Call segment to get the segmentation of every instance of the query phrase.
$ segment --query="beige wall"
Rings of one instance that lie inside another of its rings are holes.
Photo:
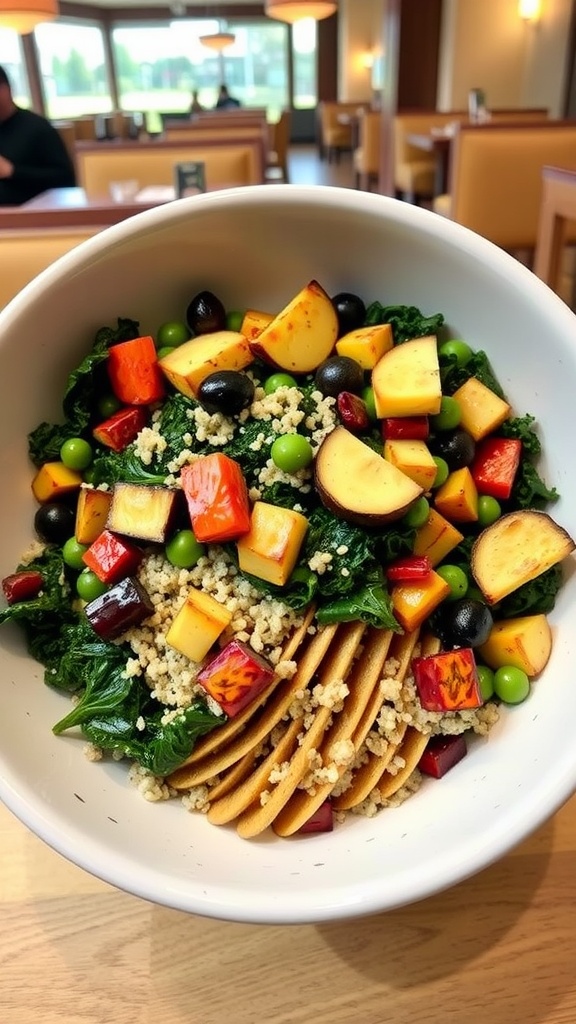
[[[479,87],[486,89],[488,106],[499,107],[529,106],[548,108],[554,117],[561,116],[567,70],[566,55],[572,0],[542,0],[542,15],[538,24],[525,24],[517,14],[517,0],[444,0],[440,52],[438,96],[437,105],[441,110],[466,108],[469,89]],[[376,57],[384,51],[385,43],[381,38],[383,19],[383,0],[340,0],[339,98],[344,101],[364,101],[372,97],[371,76],[363,61],[365,54],[372,51]]]
[[[571,0],[542,0],[542,17],[538,24],[526,24],[517,15],[517,0],[444,0],[438,96],[438,109],[457,109],[466,107],[469,88],[480,87],[485,89],[488,107],[527,106],[546,106],[555,117],[561,115],[566,69],[566,49],[570,17]]]

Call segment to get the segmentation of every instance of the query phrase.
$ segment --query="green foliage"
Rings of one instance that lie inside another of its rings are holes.
[[[25,566],[21,565],[17,569],[24,568],[41,573],[43,580],[42,590],[34,599],[19,602],[9,605],[0,612],[0,624],[9,621],[17,621],[25,634],[27,647],[31,655],[46,666],[48,674],[57,666],[66,650],[67,640],[67,627],[77,624],[77,616],[70,605],[70,588],[64,576],[64,567],[60,548],[50,546],[45,549],[43,554]]]
[[[376,301],[369,306],[366,312],[365,322],[366,326],[390,323],[392,327],[394,344],[400,344],[405,341],[430,335],[437,335],[444,322],[444,317],[440,312],[426,317],[416,306],[398,305],[385,306]]]
[[[465,366],[458,366],[455,355],[448,356],[440,354],[439,359],[442,388],[443,393],[450,396],[470,378],[474,377],[501,398],[505,398],[504,392],[493,371],[487,355],[484,351],[480,350],[473,354]]]

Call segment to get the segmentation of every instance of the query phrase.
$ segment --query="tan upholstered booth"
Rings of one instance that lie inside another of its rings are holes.
[[[370,104],[354,102],[322,101],[318,107],[319,150],[321,159],[326,158],[330,163],[333,158],[337,161],[343,151],[349,151],[353,149],[355,130],[354,120],[362,110],[367,109]]]
[[[574,309],[576,304],[575,277],[575,251],[573,246],[568,248],[566,244],[570,238],[576,238],[576,171],[552,166],[545,166],[542,171],[542,196],[539,214],[538,228],[534,259],[534,272]]]
[[[268,144],[266,156],[266,176],[268,180],[278,180],[288,183],[289,179],[288,157],[290,141],[291,123],[291,111],[286,109],[281,112],[277,121],[268,125]]]
[[[380,113],[375,111],[364,111],[360,117],[359,130],[359,146],[354,150],[353,159],[355,182],[356,187],[370,192],[372,186],[378,183],[381,161],[382,137],[382,117]]]
[[[535,246],[542,193],[542,167],[551,163],[576,170],[576,121],[550,121],[532,124],[490,124],[479,127],[461,126],[454,139],[450,179],[450,196],[437,197],[434,201],[434,209],[484,236],[508,251],[533,250]]]
[[[62,255],[98,231],[100,227],[80,227],[74,228],[52,229],[48,228],[13,230],[9,229],[0,231],[0,265],[2,269],[0,276],[0,308],[7,304],[16,294],[38,274]]]

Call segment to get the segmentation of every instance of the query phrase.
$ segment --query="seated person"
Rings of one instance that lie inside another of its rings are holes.
[[[239,100],[231,96],[226,85],[222,84],[219,89],[216,105],[215,109],[231,109],[240,107],[241,105]]]
[[[189,110],[191,114],[202,111],[205,109],[199,101],[198,90],[194,89],[192,92],[191,102]]]
[[[57,130],[47,119],[32,111],[19,107],[14,103],[10,82],[4,68],[0,65],[0,205],[19,205],[49,189],[76,185],[75,171],[67,149]]]

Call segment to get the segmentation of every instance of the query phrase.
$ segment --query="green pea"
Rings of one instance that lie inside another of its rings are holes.
[[[313,450],[308,438],[298,434],[285,434],[275,439],[270,450],[270,454],[273,461],[278,468],[287,473],[294,473],[310,464],[313,459]]]
[[[448,396],[442,396],[440,409],[439,413],[431,416],[430,421],[433,430],[438,431],[444,431],[451,430],[459,425],[461,417],[461,410],[458,401],[452,397]]]
[[[375,399],[373,388],[371,386],[367,386],[361,391],[361,396],[365,404],[368,416],[371,421],[375,422],[378,418],[376,410]]]
[[[67,439],[62,445],[60,451],[60,457],[64,465],[69,469],[79,471],[86,469],[92,461],[93,455],[92,448],[88,442],[81,438],[75,438]]]
[[[530,690],[530,682],[526,673],[521,669],[514,666],[502,666],[495,671],[494,676],[494,694],[506,703],[513,704],[521,703],[528,697]]]
[[[432,487],[437,488],[441,486],[447,480],[450,470],[447,462],[441,456],[433,456],[435,462],[437,467],[436,475]]]
[[[226,313],[226,328],[229,330],[239,332],[241,328],[244,318],[244,311],[233,310]]]
[[[403,521],[407,527],[418,529],[425,525],[428,519],[430,511],[430,505],[426,498],[420,497],[411,507],[403,518]]]
[[[447,564],[446,565],[438,566],[435,571],[450,587],[450,595],[445,599],[454,600],[464,597],[468,589],[468,578],[465,572],[459,566]]]
[[[188,327],[184,322],[176,321],[168,321],[159,326],[156,336],[156,346],[159,350],[164,347],[176,347],[190,339],[191,333]]]
[[[485,702],[491,699],[494,694],[494,671],[486,665],[480,664],[477,667],[477,672],[480,691],[482,698]]]
[[[439,347],[439,355],[449,358],[453,356],[456,360],[457,366],[464,367],[469,361],[473,354],[471,347],[465,341],[458,339],[453,339],[445,342]]]
[[[89,602],[104,594],[108,590],[108,586],[100,580],[92,570],[85,568],[78,576],[76,582],[76,589],[79,597],[84,601]]]
[[[121,407],[121,403],[116,396],[111,393],[103,395],[99,398],[97,407],[100,415],[105,419],[107,419],[114,415]]]
[[[173,346],[163,346],[157,350],[157,355],[158,359],[161,359],[173,352],[176,348]]]
[[[204,546],[200,544],[191,530],[184,529],[177,532],[165,546],[165,551],[168,561],[173,565],[180,568],[191,568],[197,563],[204,552]]]
[[[478,522],[480,526],[487,527],[496,521],[501,515],[502,511],[499,502],[493,497],[486,495],[481,495],[478,500]]]
[[[75,537],[71,537],[64,543],[62,551],[63,562],[72,569],[80,571],[86,568],[83,558],[84,553],[88,550],[88,546],[80,544]]]
[[[267,378],[267,379],[264,383],[264,390],[266,395],[270,395],[281,387],[297,387],[297,382],[293,376],[285,373],[276,373]]]

